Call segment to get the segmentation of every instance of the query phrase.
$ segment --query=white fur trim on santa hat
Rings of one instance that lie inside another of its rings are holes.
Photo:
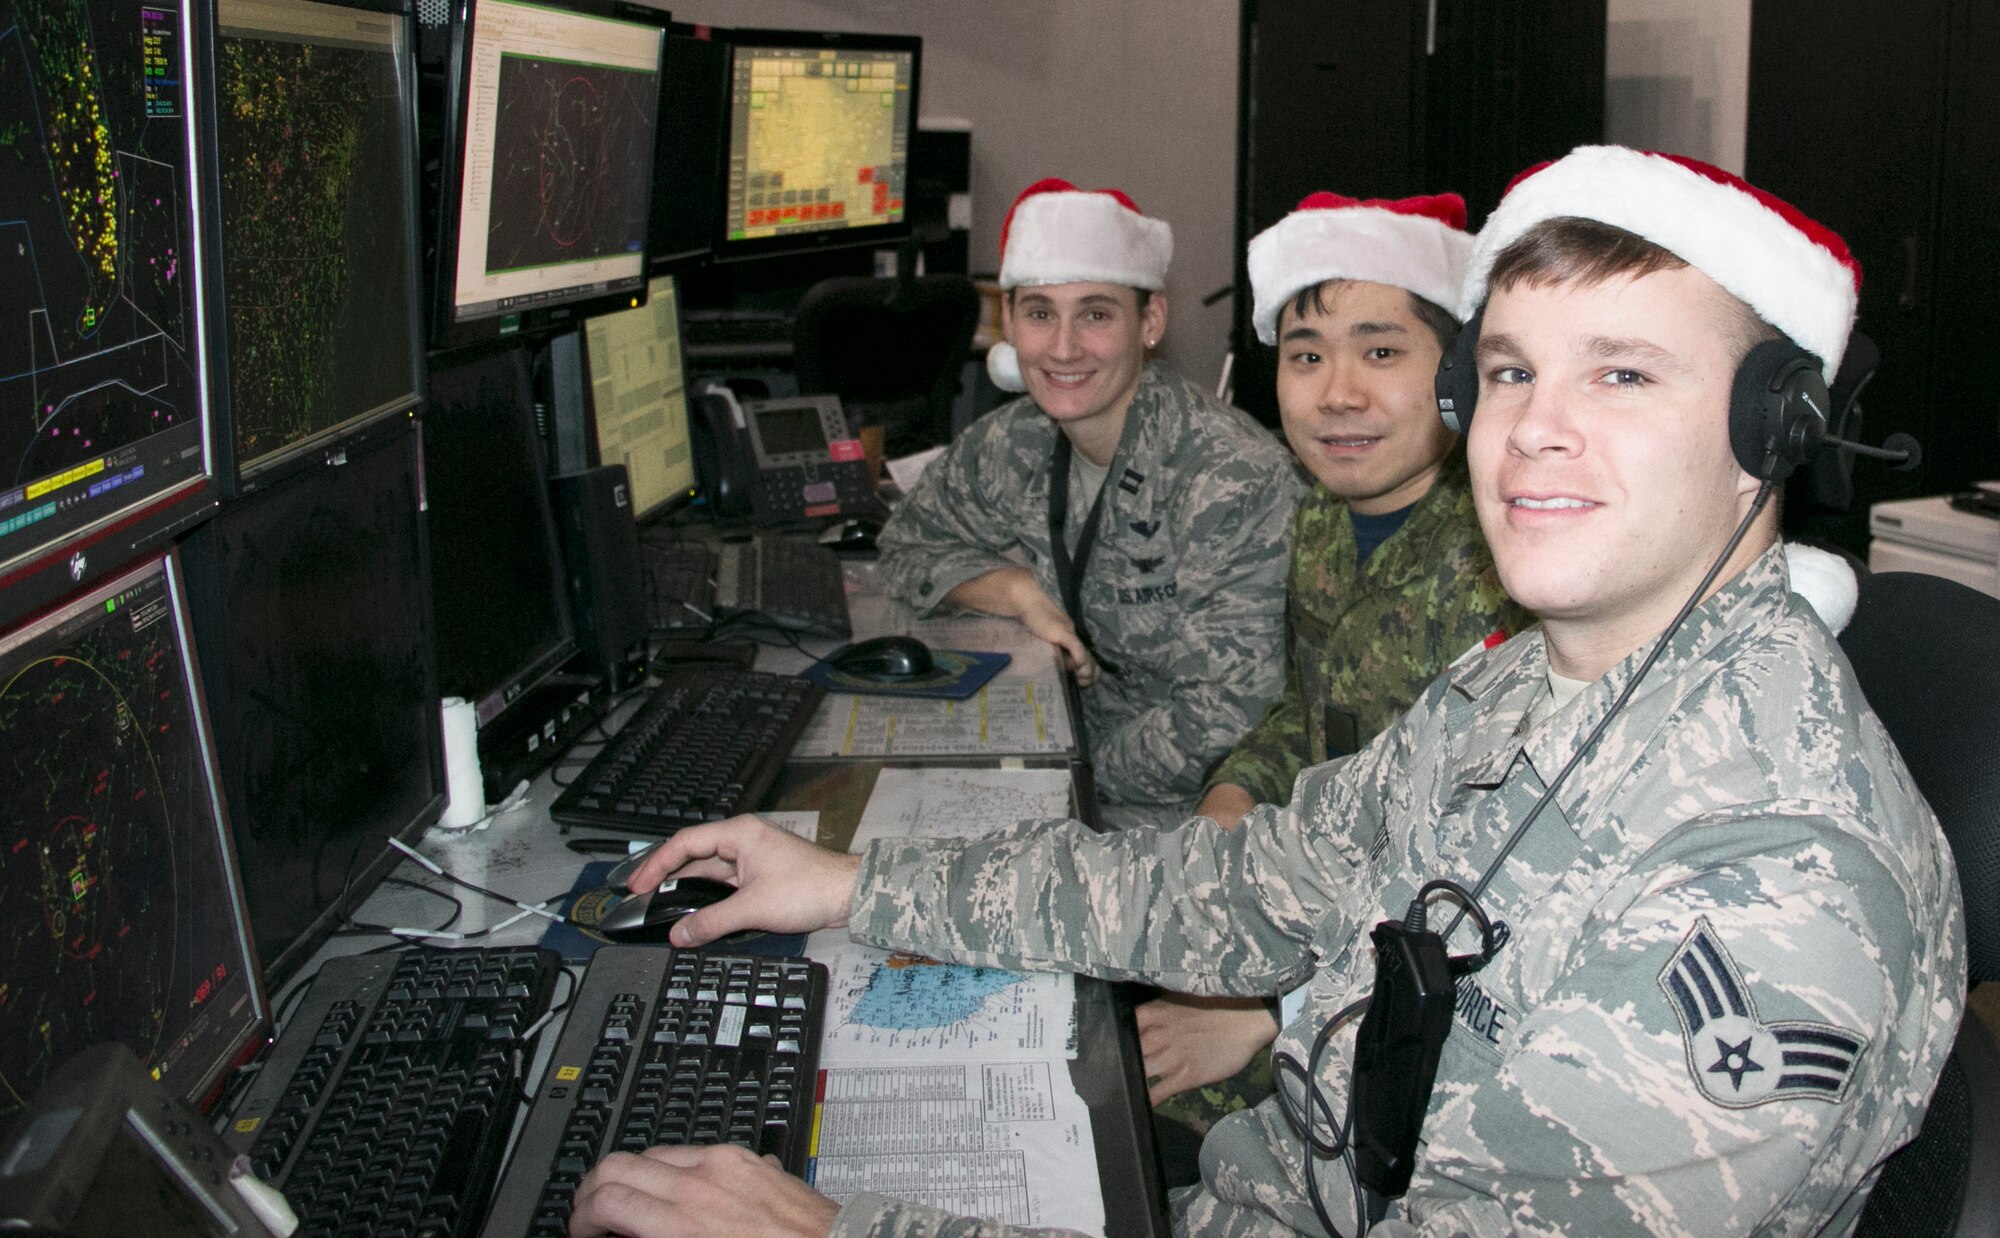
[[[1785,546],[1791,591],[1803,597],[1812,607],[1829,630],[1836,635],[1843,630],[1854,614],[1858,599],[1858,583],[1855,573],[1846,561],[1837,555],[1810,545],[1788,542]]]
[[[1166,222],[1133,211],[1106,192],[1058,191],[1033,194],[1019,201],[1011,214],[1000,274],[1000,288],[1098,281],[1156,291],[1163,289],[1173,250],[1172,229]]]
[[[1276,343],[1277,325],[1283,306],[1298,293],[1331,279],[1361,280],[1402,288],[1450,312],[1455,309],[1472,243],[1471,235],[1428,217],[1359,206],[1297,210],[1255,237],[1248,246],[1247,265],[1254,296],[1253,324],[1259,339],[1267,345]]]
[[[994,344],[987,353],[986,368],[990,379],[1000,390],[1018,394],[1026,391],[1026,383],[1020,369],[1018,354],[1013,345],[1003,341]]]
[[[1832,382],[1855,318],[1858,296],[1854,273],[1829,251],[1748,192],[1710,179],[1665,157],[1616,146],[1582,147],[1516,183],[1492,214],[1476,240],[1458,307],[1462,321],[1487,297],[1489,272],[1497,254],[1539,222],[1570,216],[1597,221],[1627,230],[1677,255],[1749,306],[1755,313],[1822,360],[1824,377]]]

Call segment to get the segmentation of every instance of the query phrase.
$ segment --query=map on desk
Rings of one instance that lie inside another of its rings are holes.
[[[1073,1059],[1076,1053],[1075,985],[1071,976],[948,964],[855,943],[840,929],[813,935],[805,953],[829,967],[828,1005],[821,1050],[824,1066],[924,1061],[960,1061],[970,1057]]]

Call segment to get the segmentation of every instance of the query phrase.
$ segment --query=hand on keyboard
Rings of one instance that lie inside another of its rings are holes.
[[[790,1238],[827,1238],[839,1206],[779,1169],[774,1160],[731,1145],[701,1147],[654,1147],[639,1155],[614,1154],[605,1158],[580,1184],[569,1230],[571,1238],[616,1234],[637,1238],[657,1238],[712,1235],[723,1238],[746,1234],[784,1235]]]
[[[846,925],[859,857],[830,852],[755,817],[744,815],[721,822],[686,828],[657,846],[630,876],[631,889],[651,889],[667,879],[694,876],[720,879],[738,887],[738,893],[685,917],[671,931],[669,941],[681,949],[701,946],[733,932],[751,929],[792,933]]]

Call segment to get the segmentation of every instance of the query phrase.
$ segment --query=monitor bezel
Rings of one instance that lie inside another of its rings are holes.
[[[733,240],[728,235],[728,164],[734,121],[733,87],[736,57],[742,47],[796,48],[809,50],[906,51],[912,53],[908,128],[905,134],[906,165],[919,126],[923,69],[923,40],[920,36],[883,33],[773,29],[741,27],[715,33],[729,44],[729,59],[725,74],[725,92],[713,261],[719,264],[763,258],[855,248],[894,247],[913,233],[907,201],[901,219],[895,223]]]
[[[662,55],[662,112],[655,149],[653,195],[649,208],[649,276],[680,274],[701,267],[712,259],[715,234],[723,208],[722,179],[727,144],[729,44],[709,26],[673,21],[669,10],[652,8],[636,0],[612,0],[611,16],[663,28],[666,35]],[[676,59],[697,48],[717,58],[720,71],[707,104],[715,121],[705,133],[695,133],[695,142],[672,148],[678,132],[664,120],[670,99],[685,100],[689,93],[675,80]],[[658,248],[661,178],[675,163],[683,163],[692,181],[706,188],[694,195],[693,211],[699,218],[699,242],[671,249]]]
[[[228,309],[223,267],[226,230],[221,207],[217,53],[221,35],[218,0],[196,0],[203,11],[203,36],[198,43],[202,64],[200,173],[205,196],[216,205],[204,215],[202,227],[211,259],[207,269],[212,294],[206,303],[212,380],[210,450],[221,496],[233,499],[263,489],[294,472],[319,466],[328,447],[361,430],[406,414],[421,404],[426,394],[424,339],[427,325],[422,298],[424,267],[420,227],[417,94],[419,33],[413,0],[311,0],[316,4],[382,15],[396,20],[400,50],[395,57],[398,77],[404,194],[402,236],[409,281],[405,292],[411,391],[373,409],[362,411],[247,463],[238,457],[230,388]]]
[[[190,323],[193,335],[192,361],[201,463],[196,473],[155,493],[133,496],[129,501],[104,509],[73,530],[0,555],[0,624],[12,626],[63,600],[68,595],[166,544],[214,512],[219,474],[213,447],[217,414],[211,398],[215,359],[208,325],[209,291],[205,281],[210,216],[200,156],[206,125],[196,112],[208,79],[204,53],[212,23],[212,0],[177,4],[182,21],[181,131],[188,171],[180,180],[188,201],[192,223],[186,233],[192,250]],[[100,547],[109,553],[92,556]]]
[[[594,468],[606,464],[601,448],[598,412],[591,366],[592,348],[587,324],[579,328],[578,343],[580,358],[580,399],[589,461]],[[693,411],[688,384],[688,362],[679,309],[680,293],[676,276],[662,271],[649,278],[648,307],[652,305],[649,284],[663,279],[675,282],[674,296],[676,345],[681,354],[683,418],[689,442],[691,470],[692,466]],[[691,504],[701,489],[697,475],[686,488],[672,491],[649,507],[640,508],[634,496],[633,515],[635,522],[656,520]]]
[[[471,32],[480,0],[451,0],[440,150],[440,174],[436,196],[435,251],[431,282],[430,346],[434,353],[502,339],[532,338],[569,327],[595,314],[643,305],[651,268],[650,245],[653,174],[644,178],[647,226],[642,233],[637,289],[610,290],[459,322],[454,317],[462,197],[469,110]],[[665,31],[660,25],[595,11],[581,3],[561,4],[537,0],[499,0],[501,2],[595,20],[613,21],[656,32],[655,76],[662,86]],[[658,99],[654,113],[657,152]]]
[[[262,967],[266,992],[275,992],[286,985],[402,859],[386,838],[414,844],[442,815],[448,799],[441,710],[433,707],[427,714],[425,753],[430,770],[431,794],[408,821],[397,823],[365,865],[357,848],[354,880]],[[420,434],[413,411],[397,417],[367,424],[315,461],[320,468],[342,467],[350,454],[399,449],[412,454],[412,478],[415,487],[420,640],[425,700],[438,702],[436,628],[432,607],[431,566]],[[222,527],[219,522],[206,526],[187,549],[196,577],[190,592],[199,641],[227,641],[231,628],[224,586]],[[240,692],[225,657],[204,665],[202,680],[216,698],[232,703]],[[259,494],[231,506],[239,511],[311,480],[312,470],[297,467]],[[231,807],[248,801],[240,762],[225,766],[218,760],[218,777]],[[233,718],[218,724],[217,740],[233,739]],[[252,946],[261,957],[261,943]]]
[[[199,772],[213,812],[204,827],[214,829],[217,854],[223,867],[238,966],[236,973],[247,991],[236,1001],[248,1001],[249,1010],[236,1033],[186,1086],[175,1085],[174,1094],[196,1108],[206,1110],[218,1096],[229,1071],[255,1053],[270,1034],[273,1024],[268,985],[252,935],[228,800],[222,784],[218,744],[208,703],[193,616],[193,605],[177,546],[127,561],[55,605],[8,626],[0,636],[0,646],[12,647],[39,637],[89,612],[103,607],[107,599],[157,573],[163,576],[175,634],[181,650],[183,683],[194,728]],[[217,1001],[231,996],[226,988]]]

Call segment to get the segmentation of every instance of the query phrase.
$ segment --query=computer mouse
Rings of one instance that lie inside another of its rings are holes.
[[[631,878],[643,862],[651,856],[662,844],[655,843],[640,850],[632,852],[614,866],[606,876],[606,885],[615,890],[628,893],[631,889]]]
[[[863,519],[849,519],[824,531],[818,539],[820,544],[839,552],[866,552],[875,550],[877,538],[882,528],[879,523]]]
[[[656,890],[633,893],[617,901],[601,914],[595,927],[600,934],[619,942],[665,942],[670,928],[678,921],[735,893],[737,888],[724,882],[698,877],[686,877],[665,882]],[[747,932],[730,935],[720,940],[725,943],[744,940],[758,934]]]
[[[864,678],[888,681],[912,679],[930,673],[935,665],[930,649],[921,641],[904,634],[872,638],[849,646],[831,655],[829,662],[837,670]]]

